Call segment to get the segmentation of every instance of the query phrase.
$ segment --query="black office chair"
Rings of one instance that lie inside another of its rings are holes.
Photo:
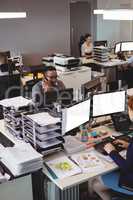
[[[81,47],[82,45],[85,41],[85,39],[83,35],[80,36],[79,45],[78,43],[79,47],[80,56],[82,56],[81,53]]]
[[[43,79],[33,79],[31,80],[26,82],[26,84],[23,89],[23,96],[27,98],[32,98],[32,88],[35,84],[41,80]]]

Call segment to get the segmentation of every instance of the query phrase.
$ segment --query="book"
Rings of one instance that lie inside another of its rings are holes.
[[[64,156],[48,161],[46,161],[45,164],[48,168],[49,172],[50,171],[52,170],[52,174],[50,175],[53,175],[53,173],[55,177],[56,176],[58,178],[63,178],[71,176],[77,174],[81,173],[81,169],[71,160],[66,156]]]

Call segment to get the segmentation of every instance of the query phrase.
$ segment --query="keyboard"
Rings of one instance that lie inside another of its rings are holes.
[[[104,150],[104,146],[108,143],[112,143],[114,147],[115,147],[118,152],[120,152],[124,150],[125,149],[117,144],[113,144],[113,141],[117,139],[121,139],[126,141],[129,142],[131,141],[131,137],[130,137],[126,135],[121,135],[119,136],[118,136],[113,139],[110,137],[105,138],[102,142],[99,142],[99,143],[95,145],[95,149],[100,153],[104,155],[108,155],[106,151]]]

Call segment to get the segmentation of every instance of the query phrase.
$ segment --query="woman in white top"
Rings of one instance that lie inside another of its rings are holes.
[[[92,38],[90,34],[86,34],[84,38],[85,40],[81,47],[81,56],[90,57],[92,56],[93,48]]]

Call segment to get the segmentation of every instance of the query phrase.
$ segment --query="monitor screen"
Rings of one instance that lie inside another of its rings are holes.
[[[49,107],[49,106],[53,105],[53,103],[57,102],[61,104],[63,106],[61,107],[70,106],[72,104],[73,98],[73,88],[68,88],[61,90],[57,90],[49,91],[44,93],[44,98],[42,103],[41,106]]]
[[[90,99],[87,100],[82,102],[81,102],[68,108],[63,109],[62,112],[62,133],[63,135],[68,132],[77,127],[83,124],[88,121],[89,121],[90,115]]]
[[[122,42],[121,49],[121,51],[133,51],[133,42]]]
[[[124,91],[116,91],[118,92],[105,93],[94,95],[93,96],[93,114],[92,112],[93,117],[95,117],[111,114],[120,112],[124,112],[125,111],[126,101],[126,92]]]
[[[121,51],[121,43],[116,43],[115,46],[115,51],[114,49],[115,53],[116,54]]]

